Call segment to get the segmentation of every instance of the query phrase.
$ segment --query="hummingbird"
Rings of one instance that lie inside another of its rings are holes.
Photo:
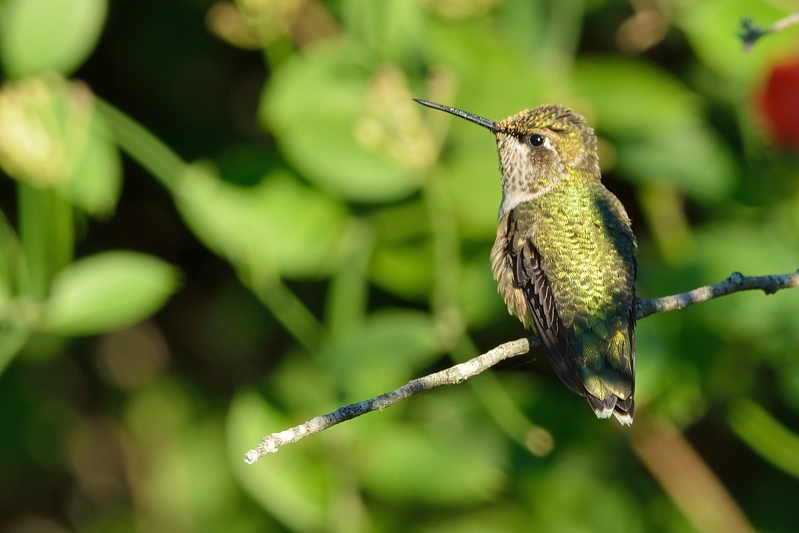
[[[631,228],[631,222],[621,202],[601,182],[596,136],[582,116],[564,106],[547,104],[523,111],[497,122],[452,107],[416,99],[420,104],[452,114],[486,128],[494,134],[498,151],[502,190],[497,236],[491,252],[492,272],[509,313],[539,335],[551,365],[559,378],[573,392],[584,397],[599,418],[615,416],[622,425],[631,425],[634,413],[635,322],[636,318],[635,282],[637,275],[637,242]]]

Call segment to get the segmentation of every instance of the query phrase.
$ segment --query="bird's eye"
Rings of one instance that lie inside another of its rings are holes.
[[[539,147],[543,145],[545,141],[545,137],[543,135],[537,134],[533,134],[529,136],[528,141],[529,144],[534,147]]]

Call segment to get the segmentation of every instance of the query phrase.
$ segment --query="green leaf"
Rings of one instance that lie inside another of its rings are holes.
[[[376,248],[372,259],[371,274],[374,283],[382,289],[405,298],[416,300],[424,300],[429,294],[433,280],[432,268],[433,262],[433,252],[432,243],[428,238],[422,241],[387,245],[380,245]]]
[[[179,272],[174,267],[154,257],[136,252],[115,251],[102,253],[79,260],[63,270],[55,277],[46,307],[43,330],[62,335],[89,335],[124,328],[147,318],[157,311],[177,288],[179,281]]]
[[[0,376],[6,367],[21,350],[29,339],[30,333],[28,329],[14,325],[6,326],[0,324]],[[0,307],[0,312],[4,311]]]
[[[489,249],[485,249],[485,253],[478,254],[474,260],[464,261],[461,265],[461,272],[459,278],[458,297],[461,308],[469,324],[474,327],[484,327],[495,323],[501,317],[507,317],[507,310],[497,289],[497,282],[492,278]]]
[[[767,27],[797,9],[789,3],[745,0],[704,0],[683,4],[677,9],[676,23],[685,33],[698,58],[715,71],[734,82],[743,82],[750,85],[760,79],[763,73],[778,60],[796,53],[796,32],[791,28],[776,34],[770,34],[756,42],[750,51],[744,52],[741,40],[736,37],[735,32],[739,30],[743,19],[752,18],[757,25]]]
[[[0,314],[1,316],[4,305],[12,295],[17,291],[19,284],[19,280],[21,273],[24,269],[24,259],[20,242],[13,228],[1,210],[0,212]]]
[[[529,517],[526,513],[523,504],[510,500],[506,500],[482,506],[473,506],[467,509],[462,509],[455,513],[435,513],[428,517],[414,519],[414,526],[418,525],[417,531],[428,533],[484,533],[488,531],[495,533],[515,533],[526,528],[529,523]]]
[[[69,181],[76,155],[87,139],[91,110],[91,96],[83,85],[70,83],[59,76],[50,74],[44,76],[9,82],[0,86],[0,166],[13,178],[40,188],[61,186]]]
[[[367,49],[370,54],[385,60],[399,61],[413,58],[417,44],[423,37],[423,8],[419,3],[402,0],[384,0],[380,2],[369,0],[345,0],[340,7],[341,20],[349,35],[358,42],[359,48]]]
[[[347,401],[357,401],[392,389],[402,384],[421,368],[433,362],[439,355],[432,316],[423,312],[404,310],[392,310],[371,314],[363,326],[345,337],[335,340],[319,354],[319,359],[331,372],[335,379],[348,392]]]
[[[651,531],[652,515],[643,513],[639,507],[629,505],[637,488],[631,487],[627,479],[606,475],[606,456],[602,455],[603,449],[597,450],[596,442],[591,441],[583,444],[594,448],[590,451],[571,449],[557,456],[521,488],[526,500],[535,502],[535,510],[527,527],[529,531],[561,531],[565,532],[618,531],[632,532]],[[669,528],[664,531],[691,531],[685,528]]]
[[[622,173],[640,183],[664,183],[676,186],[684,193],[698,200],[717,201],[727,196],[734,186],[738,172],[735,160],[728,147],[713,133],[699,124],[681,127],[665,128],[645,138],[620,140],[617,144],[617,167]]]
[[[110,138],[104,117],[95,110],[95,97],[84,83],[72,82],[54,74],[5,83],[0,90],[0,166],[13,178],[38,188],[55,188],[72,203],[92,214],[108,214],[113,210],[120,192],[121,178],[121,165],[116,147]]]
[[[365,68],[357,49],[342,42],[329,43],[323,48],[288,60],[273,76],[263,96],[259,113],[262,122],[273,131],[287,159],[315,184],[348,199],[364,202],[384,202],[406,197],[420,186],[420,170],[431,164],[435,154],[434,143],[421,120],[421,112],[412,100],[404,75],[398,68],[389,66],[374,73]]]
[[[574,77],[576,89],[594,105],[595,126],[614,137],[616,142],[618,166],[622,173],[640,182],[663,182],[676,185],[687,194],[702,200],[717,200],[727,194],[733,186],[736,175],[736,162],[726,145],[700,121],[699,99],[670,73],[655,63],[638,58],[597,55],[582,58],[575,64]]]
[[[243,460],[244,452],[258,444],[261,438],[269,432],[282,430],[290,426],[289,421],[253,391],[242,391],[235,396],[231,402],[227,418],[227,437],[230,463],[236,478],[246,493],[259,505],[293,531],[306,532],[323,530],[326,517],[326,495],[323,489],[331,484],[329,470],[316,454],[308,453],[308,444],[298,444],[262,459],[254,465],[248,465]]]
[[[449,185],[460,225],[465,235],[478,239],[492,239],[496,234],[498,209],[501,201],[501,174],[497,167],[496,145],[489,135],[482,135],[477,138],[471,138],[453,146],[451,161],[448,165],[444,178]]]
[[[84,146],[73,171],[70,181],[62,188],[62,192],[69,198],[72,203],[93,215],[109,215],[113,210],[120,194],[122,179],[122,171],[120,157],[115,145],[110,137],[102,116],[97,113],[92,113],[90,130]]]
[[[500,120],[527,108],[533,108],[555,97],[549,88],[561,79],[560,71],[547,72],[545,62],[521,47],[514,37],[494,32],[492,27],[484,20],[455,24],[442,20],[430,19],[425,32],[425,39],[420,43],[428,63],[435,65],[446,65],[445,75],[454,77],[459,89],[456,100],[438,102],[451,105],[493,120]],[[453,139],[460,139],[462,135],[478,138],[493,147],[492,136],[488,131],[473,124],[468,124],[453,117],[447,117]],[[445,119],[440,111],[428,110],[424,112],[440,121]],[[496,154],[493,161],[496,173]],[[558,97],[564,93],[556,92]]]
[[[0,15],[0,60],[6,73],[11,77],[19,78],[49,71],[56,71],[66,75],[70,74],[80,66],[91,53],[96,45],[103,27],[107,10],[107,0],[7,0]]]
[[[375,494],[392,501],[418,502],[428,504],[468,505],[492,499],[502,486],[505,476],[503,471],[504,455],[500,447],[491,444],[491,438],[474,434],[467,437],[453,432],[432,433],[406,424],[395,429],[383,431],[361,444],[362,450],[359,454],[358,468],[364,485]]]
[[[180,180],[175,197],[182,215],[193,231],[211,249],[251,275],[268,275],[276,273],[291,277],[321,276],[330,271],[338,258],[340,244],[348,214],[344,206],[336,199],[302,184],[287,172],[274,172],[250,187],[229,184],[219,179],[212,169],[195,164]]]
[[[423,202],[419,199],[381,208],[374,211],[370,218],[373,223],[376,239],[369,267],[371,280],[382,289],[405,298],[416,300],[427,300],[432,282],[433,252],[429,214]]]
[[[793,476],[799,477],[799,435],[783,425],[758,404],[748,399],[743,399],[734,403],[728,414],[728,422],[733,432],[756,453],[776,467]]]
[[[698,99],[687,88],[670,73],[655,63],[639,58],[596,55],[583,57],[576,62],[574,68],[575,89],[594,106],[593,112],[596,116],[594,126],[614,135],[632,136],[654,134],[663,129],[697,123]],[[587,115],[591,117],[587,110],[582,112]]]
[[[24,257],[24,266],[20,269],[19,286],[20,293],[32,296],[37,299],[43,298],[47,295],[54,276],[73,261],[74,233],[73,208],[63,197],[51,189],[38,188],[23,182],[17,185],[18,199],[19,235]]]
[[[716,223],[705,227],[695,233],[696,243],[696,263],[700,270],[703,281],[718,282],[735,270],[748,275],[763,275],[794,271],[799,263],[799,252],[795,246],[787,245],[781,229],[777,225],[761,227],[740,223]],[[728,339],[746,339],[759,349],[750,355],[755,356],[759,351],[770,350],[784,355],[780,357],[790,357],[788,353],[799,338],[795,317],[799,315],[799,298],[794,294],[780,292],[776,296],[765,298],[752,290],[717,301],[705,304],[695,311],[704,315],[707,324],[720,333],[721,337]]]

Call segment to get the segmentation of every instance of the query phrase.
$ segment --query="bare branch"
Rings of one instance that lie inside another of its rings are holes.
[[[682,309],[692,305],[737,292],[749,290],[762,290],[767,294],[772,294],[781,289],[799,286],[799,271],[789,274],[761,276],[745,276],[738,272],[734,272],[725,280],[719,283],[698,288],[688,292],[674,295],[651,299],[639,298],[637,302],[637,315],[639,319],[656,313]]]
[[[264,437],[256,447],[245,454],[244,461],[251,464],[265,455],[276,452],[279,448],[343,422],[373,411],[384,409],[420,393],[446,385],[458,384],[506,359],[527,353],[542,344],[537,336],[507,342],[473,359],[438,372],[411,381],[399,388],[371,399],[343,406],[331,413],[316,417],[295,427]],[[781,289],[799,287],[799,271],[789,274],[752,277],[735,272],[722,282],[679,294],[651,299],[637,298],[637,317],[641,319],[656,313],[682,309],[692,305],[737,292],[749,290],[762,290],[767,294],[772,294]]]

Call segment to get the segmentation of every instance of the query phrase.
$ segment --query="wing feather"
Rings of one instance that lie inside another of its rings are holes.
[[[586,391],[582,381],[578,361],[568,336],[568,332],[558,315],[554,297],[549,281],[541,266],[541,258],[540,254],[530,239],[526,238],[522,252],[514,258],[516,265],[516,284],[524,292],[529,309],[551,365],[562,382],[578,395],[586,396]]]

